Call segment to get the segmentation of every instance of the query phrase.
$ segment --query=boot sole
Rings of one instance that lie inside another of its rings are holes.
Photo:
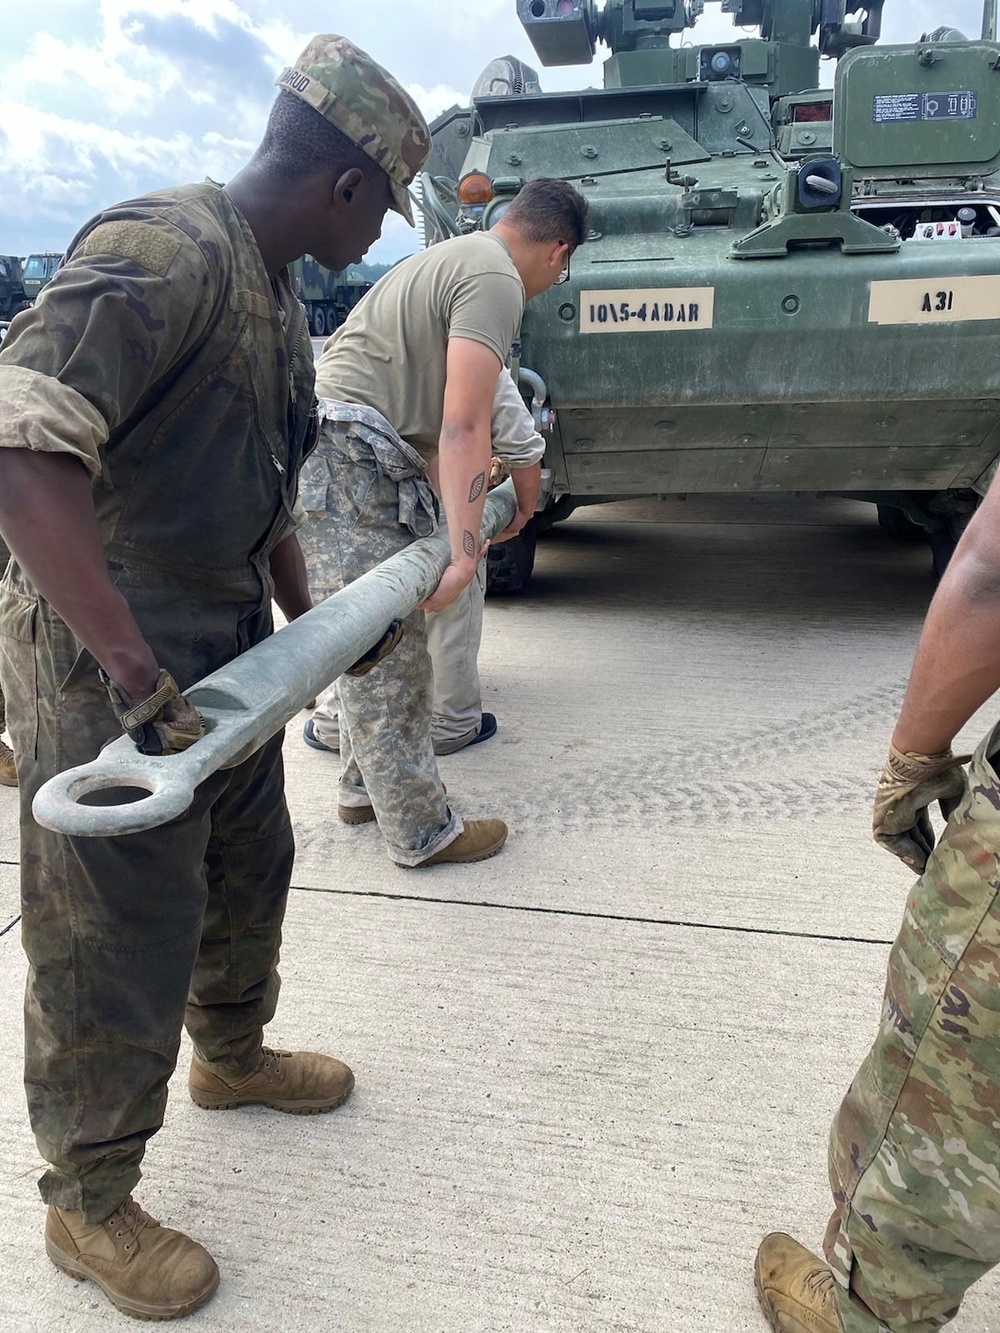
[[[345,1103],[355,1086],[354,1079],[341,1095],[334,1100],[310,1101],[300,1100],[285,1102],[273,1099],[233,1097],[196,1089],[189,1087],[189,1093],[193,1102],[203,1110],[231,1110],[246,1106],[261,1106],[285,1113],[303,1115],[314,1115],[331,1111]]]
[[[450,846],[427,860],[413,866],[396,863],[400,868],[408,870],[417,869],[438,865],[453,864],[469,864],[489,859],[499,853],[506,844],[507,834],[496,844],[481,850],[449,856]]]
[[[376,817],[373,806],[350,807],[338,804],[338,816],[341,821],[349,825],[360,825],[375,821]]]
[[[110,1287],[95,1273],[83,1266],[60,1250],[52,1241],[46,1238],[45,1245],[47,1254],[51,1262],[60,1270],[77,1281],[92,1281],[118,1310],[134,1318],[149,1321],[164,1321],[182,1317],[197,1310],[213,1296],[218,1288],[220,1277],[217,1271],[212,1283],[202,1292],[187,1302],[169,1306],[154,1306],[130,1300]]]

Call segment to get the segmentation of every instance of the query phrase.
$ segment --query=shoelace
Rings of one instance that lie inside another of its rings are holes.
[[[824,1266],[810,1271],[803,1280],[803,1292],[810,1292],[820,1296],[820,1305],[824,1308],[828,1305],[833,1294],[834,1278],[830,1269]]]
[[[259,1069],[262,1071],[266,1069],[276,1074],[279,1078],[283,1077],[282,1057],[287,1053],[277,1051],[271,1048],[262,1047],[261,1054],[261,1062]]]
[[[139,1232],[146,1227],[159,1225],[130,1197],[124,1201],[106,1221],[108,1228],[114,1228],[114,1237],[119,1240],[126,1239],[122,1249],[128,1253],[133,1247]]]

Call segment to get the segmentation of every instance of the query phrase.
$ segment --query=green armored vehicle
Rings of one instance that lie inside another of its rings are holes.
[[[371,282],[327,270],[309,255],[289,265],[293,287],[306,309],[310,329],[314,336],[323,337],[331,333],[344,321],[351,310],[372,286]]]
[[[62,255],[56,252],[40,252],[28,256],[23,263],[23,282],[26,299],[33,303],[54,275],[62,260]]]
[[[945,27],[908,46],[877,46],[883,0],[721,0],[735,25],[732,42],[683,46],[703,9],[703,0],[609,0],[600,12],[590,0],[518,0],[518,16],[544,66],[589,63],[599,40],[611,48],[602,89],[541,94],[535,73],[509,57],[490,66],[467,109],[454,108],[434,122],[434,153],[419,183],[427,241],[492,224],[526,179],[542,175],[569,179],[590,199],[592,236],[572,259],[567,280],[528,305],[515,361],[547,437],[545,507],[533,526],[547,526],[582,505],[632,496],[702,493],[823,492],[871,500],[891,532],[929,534],[939,569],[992,476],[1000,446],[1000,50],[995,40],[995,0],[988,0],[982,41]],[[530,574],[534,533],[496,550],[490,580],[497,590],[516,590]],[[820,56],[837,59],[835,88],[819,88]]]
[[[9,321],[17,313],[31,304],[26,297],[20,259],[16,256],[0,255],[0,320]]]

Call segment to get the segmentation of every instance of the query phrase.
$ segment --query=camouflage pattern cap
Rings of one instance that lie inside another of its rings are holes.
[[[429,154],[431,144],[428,126],[412,98],[384,68],[346,38],[335,34],[325,34],[314,37],[293,66],[285,69],[276,81],[277,87],[304,100],[372,158],[388,175],[396,208],[412,226],[414,222],[407,188]]]

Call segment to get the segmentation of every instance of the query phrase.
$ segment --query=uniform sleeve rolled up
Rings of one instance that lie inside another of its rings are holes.
[[[534,420],[508,370],[504,367],[499,375],[492,413],[491,429],[493,452],[512,469],[526,468],[534,465],[543,457],[546,443],[535,427]]]
[[[215,302],[213,274],[196,242],[176,228],[158,221],[127,220],[96,225],[78,241],[33,308],[16,317],[0,352],[0,446],[75,454],[95,474],[102,471],[102,452],[116,432],[148,399],[197,344]]]
[[[0,448],[6,447],[56,453],[67,453],[79,458],[94,476],[101,471],[100,449],[109,436],[107,423],[99,411],[77,391],[51,376],[23,366],[0,364]]]

